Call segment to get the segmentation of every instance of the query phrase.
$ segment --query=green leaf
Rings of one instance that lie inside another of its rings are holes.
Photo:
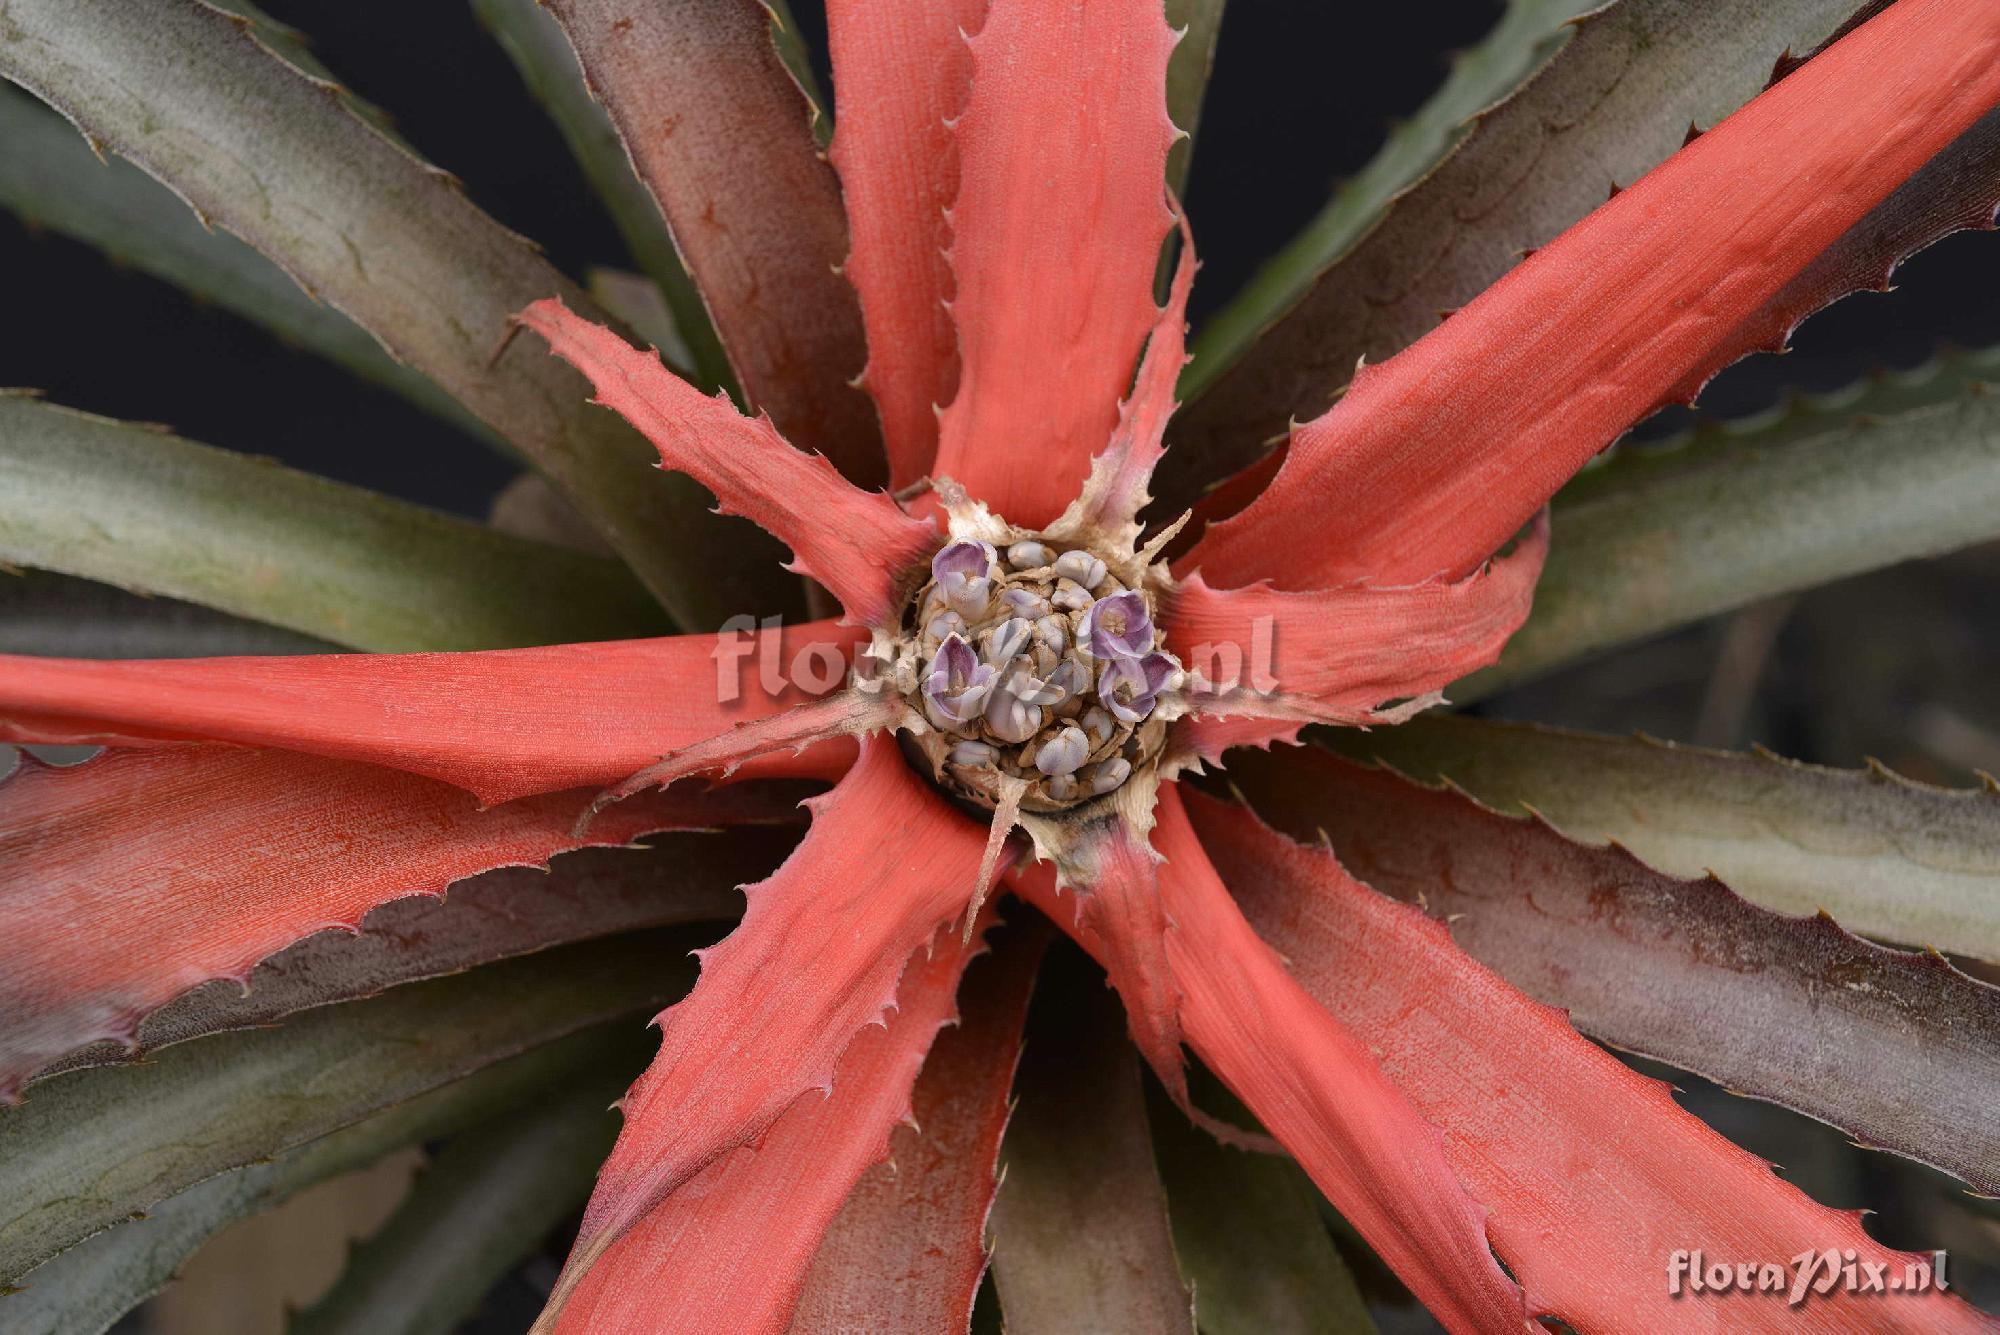
[[[289,64],[329,84],[337,84],[336,76],[312,51],[309,40],[303,32],[274,18],[249,0],[206,0],[211,6],[237,16],[251,27],[262,44]],[[396,143],[409,147],[396,131],[387,112],[361,98],[352,89],[339,88],[338,96],[350,109]]]
[[[194,0],[131,5],[121,0],[10,0],[0,20],[0,72],[54,105],[102,148],[120,154],[171,188],[210,223],[236,234],[379,339],[390,354],[429,376],[556,480],[684,626],[712,625],[735,613],[789,605],[797,586],[777,566],[777,545],[709,513],[705,493],[689,480],[658,471],[656,452],[614,415],[589,405],[586,383],[532,340],[512,339],[512,316],[536,299],[558,295],[578,310],[596,309],[525,242],[472,205],[452,177],[415,157],[357,116],[329,85],[274,56],[245,20]]]
[[[588,1197],[599,1166],[614,1142],[620,1121],[609,1105],[624,1087],[598,1084],[505,1121],[478,1128],[451,1142],[417,1180],[410,1195],[380,1230],[358,1247],[336,1285],[288,1324],[289,1335],[448,1335],[476,1310],[487,1289],[532,1250],[542,1237]]]
[[[1860,6],[1860,0],[1622,0],[1593,8],[1593,0],[1517,0],[1488,41],[1461,59],[1439,95],[1391,139],[1378,157],[1197,339],[1183,391],[1190,405],[1176,420],[1158,494],[1178,508],[1192,503],[1202,487],[1256,460],[1294,417],[1304,421],[1326,411],[1362,356],[1377,362],[1408,345],[1502,276],[1527,249],[1541,246],[1603,202],[1613,185],[1629,184],[1679,148],[1690,125],[1711,126],[1762,90],[1781,54],[1813,50]]]
[[[1397,195],[1427,174],[1472,132],[1480,114],[1517,91],[1570,39],[1569,23],[1600,0],[1507,0],[1501,19],[1479,44],[1452,55],[1448,77],[1410,118],[1393,123],[1376,155],[1354,176],[1340,183],[1325,206],[1285,247],[1269,258],[1239,293],[1201,329],[1192,344],[1193,359],[1180,381],[1184,398],[1197,397],[1312,288],[1319,276],[1382,219]]]
[[[1170,59],[1167,74],[1167,105],[1171,120],[1184,134],[1170,150],[1166,172],[1168,185],[1175,195],[1184,197],[1202,104],[1213,67],[1226,0],[1165,0],[1168,25],[1183,33]]]
[[[93,581],[40,571],[0,572],[0,653],[79,658],[169,658],[259,654],[324,653],[336,647],[317,639],[230,616],[174,599],[145,597]]]
[[[275,1206],[320,1181],[362,1168],[396,1149],[446,1136],[509,1111],[532,1096],[616,1071],[621,1079],[642,1070],[649,1044],[636,1027],[622,1024],[598,1027],[501,1062],[271,1160],[227,1172],[166,1199],[135,1218],[88,1239],[24,1276],[18,1293],[0,1293],[0,1323],[17,1335],[102,1335],[118,1318],[162,1287],[203,1242],[234,1221]]]
[[[799,24],[786,0],[762,0],[771,15],[772,42],[781,61],[810,105],[816,142],[823,151],[830,144],[833,125],[830,104],[813,68],[809,49]]]
[[[586,281],[593,299],[659,352],[669,365],[684,365],[691,359],[690,350],[680,331],[678,320],[658,286],[644,275],[594,265],[587,273]]]
[[[1447,692],[1454,701],[1466,702],[1580,657],[1759,600],[1907,560],[1940,554],[2000,535],[2000,397],[1990,388],[2000,377],[2000,349],[1946,356],[1925,367],[1828,396],[1796,401],[1762,417],[1703,428],[1664,446],[1621,449],[1560,493],[1553,511],[1553,542],[1531,616],[1495,666],[1466,679]]]
[[[613,125],[584,82],[578,61],[556,21],[537,0],[473,0],[474,11],[510,57],[527,87],[555,123],[588,182],[600,198],[630,252],[672,314],[678,348],[660,342],[653,331],[633,325],[706,392],[725,387],[740,404],[740,392],[698,291],[688,276],[659,207],[638,178]],[[626,312],[610,308],[623,319]]]
[[[1148,1127],[1141,1073],[1116,996],[1071,952],[1057,952],[1045,965],[1015,1085],[1016,1109],[1001,1146],[1002,1179],[989,1220],[993,1275],[1010,1335],[1079,1331],[1144,1335],[1194,1330],[1190,1296],[1179,1271]]]
[[[1323,739],[1346,754],[1383,763],[1422,783],[1448,780],[1503,813],[1534,811],[1571,838],[1593,844],[1616,840],[1652,867],[1686,878],[1712,871],[1752,902],[1783,913],[1807,916],[1823,908],[1851,930],[1882,939],[2000,960],[2000,790],[1940,789],[1897,777],[1880,768],[1839,770],[1785,761],[1766,754],[1743,754],[1459,717],[1434,717],[1375,732],[1330,731]]]
[[[613,638],[662,630],[665,622],[634,578],[615,562],[536,543],[257,459],[184,441],[153,427],[117,422],[0,391],[0,560],[84,577],[147,593],[162,594],[356,648],[384,651],[475,649]]]
[[[21,1106],[0,1110],[0,1279],[14,1279],[66,1249],[192,1185],[312,1141],[497,1062],[612,1019],[644,1014],[683,991],[693,976],[685,957],[686,936],[669,930],[568,947],[390,991],[379,997],[301,1014],[277,1029],[233,1032],[170,1048],[148,1065],[79,1071],[42,1083]]]
[[[395,391],[427,411],[490,444],[504,448],[504,441],[423,374],[393,359],[370,334],[330,306],[317,302],[272,262],[233,236],[207,230],[174,194],[122,159],[100,160],[62,118],[11,86],[0,85],[0,138],[8,147],[0,159],[0,204],[28,222],[98,248],[113,259],[179,287],[334,362],[355,375]]]
[[[145,1060],[161,1048],[220,1032],[269,1025],[296,1013],[377,994],[393,987],[555,947],[638,929],[734,919],[742,909],[738,887],[768,876],[792,841],[766,827],[747,826],[718,833],[680,833],[653,837],[646,846],[579,850],[554,857],[546,871],[531,867],[500,868],[459,882],[443,897],[418,895],[388,902],[367,915],[358,934],[332,928],[306,938],[259,963],[246,981],[220,980],[204,984],[144,1016],[131,1047],[117,1042],[95,1043],[43,1068],[38,1081],[67,1070]],[[805,796],[812,785],[782,783],[785,795]],[[759,789],[761,781],[731,791]]]
[[[1163,1097],[1149,1099],[1157,1163],[1167,1194],[1175,1250],[1194,1289],[1197,1323],[1203,1335],[1360,1335],[1375,1329],[1352,1275],[1320,1219],[1320,1192],[1293,1160],[1222,1145]],[[1234,1099],[1216,1081],[1196,1082],[1198,1104],[1215,1110]],[[1231,1120],[1248,1121],[1239,1104]]]

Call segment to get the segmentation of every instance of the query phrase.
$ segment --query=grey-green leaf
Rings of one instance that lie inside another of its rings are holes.
[[[1141,1072],[1115,996],[1067,954],[1046,965],[1014,1090],[1018,1103],[1001,1146],[1002,1178],[989,1221],[993,1273],[1008,1331],[1015,1335],[1093,1331],[1108,1335],[1194,1334],[1191,1301],[1176,1260],[1146,1115]]]
[[[1423,783],[1449,780],[1501,812],[1535,811],[1565,834],[1588,843],[1619,842],[1654,868],[1688,878],[1712,871],[1754,903],[1795,916],[1825,910],[1849,928],[1867,936],[2000,960],[2000,791],[1938,788],[1897,777],[1882,769],[1840,770],[1747,754],[1466,718],[1434,717],[1375,732],[1329,731],[1325,740],[1357,758],[1376,760]]]
[[[1183,33],[1168,64],[1166,96],[1170,118],[1183,135],[1170,150],[1167,167],[1167,185],[1176,195],[1184,197],[1202,105],[1215,59],[1226,0],[1166,0],[1167,23]]]
[[[272,262],[235,237],[207,229],[171,192],[123,159],[100,160],[62,118],[12,86],[0,85],[0,139],[8,148],[0,157],[0,205],[28,221],[98,248],[113,259],[179,287],[334,362],[355,375],[387,387],[444,420],[497,447],[503,440],[426,376],[391,357],[371,335],[334,308],[315,300]]]
[[[651,345],[670,366],[690,360],[690,350],[680,330],[679,321],[659,287],[644,275],[593,265],[585,279],[593,298],[627,326],[644,342]]]
[[[43,571],[0,572],[0,653],[80,658],[164,658],[317,653],[337,648],[325,641],[234,617],[176,599],[142,596],[101,583]]]
[[[1197,1324],[1203,1335],[1367,1335],[1375,1329],[1353,1277],[1321,1219],[1319,1190],[1293,1160],[1222,1145],[1162,1096],[1149,1101],[1159,1171],[1166,1190],[1176,1254],[1194,1290]],[[1197,1090],[1196,1101],[1218,1109],[1214,1094]]]
[[[382,1228],[357,1248],[335,1286],[288,1324],[289,1335],[450,1335],[478,1306],[487,1289],[526,1255],[550,1229],[588,1197],[598,1168],[617,1135],[619,1121],[609,1104],[623,1089],[599,1084],[470,1132],[451,1142],[418,1178],[409,1196]]]
[[[0,1281],[14,1279],[94,1234],[199,1182],[317,1139],[499,1061],[620,1016],[638,1018],[678,994],[692,978],[683,937],[670,929],[573,946],[396,989],[375,998],[304,1013],[276,1029],[231,1032],[167,1049],[148,1065],[76,1071],[38,1086],[21,1106],[0,1110]]]
[[[177,598],[354,648],[384,651],[475,649],[616,638],[665,630],[664,619],[635,579],[616,562],[536,543],[254,458],[181,440],[156,427],[121,423],[0,391],[0,560]]]
[[[1798,401],[1759,418],[1701,429],[1665,446],[1622,449],[1572,483],[1553,507],[1553,544],[1529,620],[1494,666],[1454,686],[1447,695],[1462,703],[1585,655],[1771,596],[2000,537],[2000,349],[1948,355],[1927,366],[1825,397]]]
[[[10,0],[0,20],[0,72],[54,105],[101,147],[125,157],[173,190],[212,224],[236,234],[379,339],[389,353],[429,376],[559,482],[683,625],[712,625],[735,613],[788,605],[795,585],[776,567],[777,545],[709,513],[705,493],[688,479],[658,471],[656,451],[614,415],[590,405],[586,382],[532,339],[511,339],[513,315],[537,299],[555,296],[594,314],[595,307],[528,244],[477,209],[450,176],[407,152],[356,115],[331,85],[284,62],[259,41],[254,26],[198,0]]]
[[[1489,34],[1476,45],[1453,55],[1445,82],[1408,118],[1392,124],[1379,151],[1356,175],[1340,183],[1322,209],[1286,246],[1268,259],[1245,287],[1201,329],[1192,346],[1193,359],[1180,384],[1184,397],[1196,397],[1309,291],[1318,275],[1380,221],[1398,195],[1424,176],[1472,132],[1479,115],[1523,86],[1570,37],[1570,22],[1602,0],[1506,0],[1504,12]]]
[[[1189,406],[1177,419],[1157,493],[1177,506],[1190,503],[1201,487],[1255,460],[1292,419],[1307,420],[1326,411],[1362,356],[1378,362],[1414,341],[1502,276],[1525,251],[1545,243],[1682,146],[1689,125],[1711,126],[1764,88],[1780,55],[1813,50],[1860,6],[1860,0],[1618,0],[1576,19],[1589,5],[1578,0],[1537,0],[1516,5],[1488,43],[1461,65],[1443,92],[1294,246],[1275,259],[1233,312],[1219,319],[1196,340]],[[1482,112],[1488,101],[1518,87],[1511,97]]]
[[[637,177],[612,122],[586,86],[576,57],[556,21],[537,0],[473,0],[473,9],[511,59],[528,88],[559,129],[585,177],[602,202],[632,255],[671,312],[679,348],[662,343],[647,330],[633,325],[705,391],[727,388],[740,401],[733,374],[698,292],[688,276],[659,207]]]
[[[235,15],[250,26],[261,43],[291,65],[327,83],[337,83],[336,75],[317,58],[305,33],[276,19],[250,0],[206,0],[210,5]],[[337,94],[348,107],[395,142],[407,146],[394,129],[392,119],[383,109],[359,97],[352,89],[342,87]]]
[[[506,1113],[526,1099],[556,1087],[601,1080],[608,1072],[623,1080],[642,1068],[650,1045],[634,1025],[598,1027],[501,1062],[278,1157],[225,1173],[181,1192],[83,1242],[22,1277],[17,1293],[0,1293],[0,1324],[17,1335],[102,1335],[118,1318],[162,1287],[203,1242],[230,1223],[275,1206],[313,1184],[360,1168],[399,1148],[445,1136]]]

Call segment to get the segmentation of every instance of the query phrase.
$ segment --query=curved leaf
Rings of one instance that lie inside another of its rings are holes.
[[[1470,572],[1540,513],[1562,484],[1669,397],[1686,376],[1779,300],[1797,277],[2000,103],[2000,12],[1979,0],[1905,0],[1874,15],[1568,229],[1424,336],[1380,365],[1363,367],[1335,407],[1292,433],[1276,479],[1240,513],[1209,526],[1182,564],[1199,564],[1210,581],[1239,586],[1267,573],[1286,588],[1321,587],[1359,578],[1389,585]]]
[[[587,1197],[597,1168],[615,1138],[618,1123],[611,1106],[619,1089],[595,1080],[585,1088],[508,1120],[480,1127],[451,1142],[417,1180],[407,1198],[383,1226],[358,1247],[333,1287],[288,1323],[288,1335],[448,1335],[476,1309],[488,1289]]]
[[[1383,168],[1349,207],[1341,198],[1251,292],[1242,311],[1194,345],[1208,385],[1177,420],[1168,462],[1177,485],[1160,491],[1178,505],[1191,503],[1200,487],[1256,460],[1292,419],[1307,420],[1325,412],[1363,357],[1375,363],[1406,347],[1513,267],[1524,251],[1539,247],[1679,149],[1690,125],[1711,126],[1763,90],[1781,56],[1814,49],[1861,6],[1860,0],[1621,0],[1576,19],[1554,4],[1516,11],[1481,62],[1411,142],[1435,155],[1454,132],[1460,140],[1435,169],[1375,215],[1376,201],[1415,175]],[[1569,40],[1520,91],[1456,129],[1474,94],[1498,94],[1540,60],[1551,25],[1568,19]]]
[[[703,789],[623,804],[580,836],[574,830],[588,793],[556,793],[482,808],[461,789],[373,766],[248,747],[178,745],[152,750],[111,750],[83,763],[60,767],[25,758],[0,789],[0,899],[8,929],[0,940],[0,1100],[8,1101],[46,1065],[103,1042],[129,1042],[149,1013],[218,978],[244,979],[268,957],[330,926],[355,929],[368,911],[411,894],[442,894],[454,882],[504,865],[540,866],[552,855],[586,845],[615,846],[656,830],[710,828],[740,800],[725,789],[715,809]]]
[[[384,651],[474,649],[591,641],[658,632],[664,620],[641,586],[615,562],[537,543],[253,458],[179,439],[157,428],[115,421],[0,391],[0,559],[178,598],[356,648]]]
[[[0,136],[8,150],[0,159],[0,204],[33,225],[45,227],[102,250],[111,257],[207,300],[402,396],[483,441],[504,448],[503,439],[423,374],[391,357],[371,335],[332,307],[317,301],[272,262],[235,237],[207,229],[174,194],[122,159],[100,159],[63,119],[13,87],[0,85]]]
[[[77,658],[179,658],[233,655],[280,655],[328,652],[336,646],[294,632],[241,619],[175,599],[144,596],[92,581],[44,571],[23,570],[10,574],[0,571],[0,653]]]
[[[391,901],[367,915],[358,933],[328,928],[262,961],[243,982],[219,980],[194,989],[144,1016],[131,1045],[103,1042],[43,1067],[40,1079],[68,1070],[145,1060],[157,1049],[222,1031],[266,1026],[301,1011],[371,996],[392,987],[570,943],[642,928],[725,920],[737,916],[743,900],[735,887],[768,876],[788,842],[766,829],[656,836],[643,848],[586,849],[552,858],[548,869],[509,866],[460,881],[443,897],[417,896]],[[801,789],[805,785],[751,783],[749,788]]]
[[[1941,151],[1822,253],[1688,374],[1670,395],[1671,401],[1692,403],[1712,375],[1734,361],[1758,351],[1784,351],[1793,330],[1809,316],[1842,297],[1861,290],[1887,291],[1899,266],[1912,255],[1955,231],[1993,228],[2000,199],[2000,108],[1995,108]]]
[[[585,82],[602,102],[638,174],[666,219],[689,272],[695,276],[751,406],[765,411],[789,440],[825,455],[851,480],[873,486],[887,477],[880,433],[871,405],[854,383],[867,357],[858,299],[837,269],[847,253],[847,229],[837,179],[813,138],[811,105],[778,56],[770,11],[756,0],[682,0],[672,5],[623,5],[601,0],[547,0],[579,58]]]
[[[233,1221],[273,1207],[313,1184],[361,1168],[398,1148],[442,1137],[506,1112],[527,1098],[563,1084],[639,1069],[648,1041],[634,1027],[614,1025],[599,1027],[510,1058],[280,1156],[219,1175],[153,1205],[140,1217],[119,1223],[26,1274],[14,1293],[0,1287],[0,1319],[17,1335],[102,1335],[118,1318],[163,1286],[204,1241]]]
[[[1927,367],[1821,398],[1802,400],[1760,418],[1704,427],[1668,446],[1622,449],[1559,496],[1552,512],[1553,541],[1532,614],[1495,664],[1447,691],[1456,702],[1470,700],[1578,657],[1767,597],[2000,536],[2000,393],[2000,348],[1943,356]]]
[[[699,293],[684,268],[658,204],[637,177],[615,128],[587,87],[575,56],[555,19],[538,0],[473,0],[473,9],[511,59],[528,88],[556,124],[588,182],[600,198],[633,257],[670,311],[680,348],[674,360],[704,392],[725,388],[740,401],[732,372]],[[669,346],[635,323],[634,327],[667,353]]]
[[[615,419],[590,407],[582,380],[530,348],[510,344],[511,316],[534,300],[559,295],[575,303],[584,296],[523,241],[476,208],[448,175],[417,158],[359,118],[334,87],[272,55],[248,20],[194,0],[132,6],[120,0],[12,0],[0,24],[0,72],[62,110],[99,148],[122,155],[171,188],[212,225],[233,232],[378,338],[389,353],[429,376],[556,479],[684,625],[712,625],[735,613],[783,605],[789,582],[763,562],[717,568],[717,552],[757,556],[773,551],[741,526],[719,526],[697,487],[657,476],[649,449]]]
[[[978,952],[990,912],[965,936],[946,926],[909,957],[896,990],[895,1007],[853,1037],[820,1097],[801,1096],[761,1136],[724,1154],[688,1188],[668,1194],[598,1260],[566,1303],[566,1287],[560,1282],[531,1333],[649,1331],[657,1329],[773,1333],[784,1330],[815,1262],[818,1246],[863,1174],[890,1154],[892,1131],[911,1117],[912,1089],[935,1035],[956,1018],[955,997],[966,966]]]
[[[992,963],[974,963],[959,993],[960,1023],[936,1036],[911,1095],[910,1118],[891,1133],[888,1160],[865,1171],[826,1230],[792,1316],[791,1335],[838,1335],[862,1329],[913,1334],[967,1326],[988,1265],[985,1226],[998,1184],[995,1173],[1002,1135],[1013,1105],[1011,1093],[1031,991],[1050,935],[1045,922],[1033,918],[999,934]]]
[[[40,1085],[22,1106],[0,1110],[0,1279],[14,1279],[84,1239],[198,1182],[311,1141],[474,1071],[604,1021],[642,1012],[678,994],[692,978],[682,957],[688,937],[668,930],[575,946],[393,990],[380,997],[303,1014],[280,1028],[224,1034],[164,1051],[149,1065],[72,1073]]]
[[[537,302],[521,314],[521,322],[547,342],[552,354],[583,371],[596,389],[599,402],[620,414],[657,447],[664,467],[691,476],[715,493],[720,510],[748,517],[794,553],[788,569],[817,580],[842,603],[852,626],[888,625],[922,564],[940,543],[935,520],[911,516],[886,492],[856,487],[827,457],[798,449],[778,433],[769,415],[745,416],[724,398],[706,396],[665,368],[657,355],[635,349],[620,335],[551,301]]]
[[[1261,266],[1240,291],[1203,326],[1192,347],[1193,359],[1180,384],[1183,398],[1196,398],[1309,292],[1325,270],[1379,223],[1401,193],[1423,178],[1474,131],[1483,113],[1518,93],[1571,38],[1573,21],[1603,0],[1506,0],[1499,21],[1478,44],[1452,54],[1446,79],[1408,118],[1392,123],[1379,150],[1359,172],[1338,184],[1329,200],[1303,229]]]
[[[678,1190],[741,1147],[756,1143],[812,1090],[826,1088],[859,1031],[874,1027],[898,1000],[904,962],[915,958],[920,967],[943,926],[965,911],[976,890],[984,832],[920,779],[888,737],[865,736],[858,761],[828,794],[812,801],[812,829],[772,877],[747,889],[744,919],[721,944],[703,953],[700,985],[661,1018],[662,1044],[655,1060],[621,1105],[625,1123],[541,1324],[551,1327],[571,1293],[590,1282],[591,1267]],[[642,1265],[651,1244],[634,1242],[626,1261]]]
[[[1991,1320],[1947,1292],[1910,1293],[1887,1307],[1870,1294],[1830,1293],[1805,1312],[1750,1297],[1725,1307],[1680,1296],[1661,1276],[1674,1249],[1707,1248],[1709,1256],[1794,1257],[1803,1249],[1831,1249],[1894,1273],[1917,1257],[1883,1247],[1863,1231],[1860,1212],[1824,1207],[1677,1104],[1667,1084],[1639,1073],[1575,1031],[1565,1013],[1530,997],[1461,949],[1453,933],[1477,933],[1487,905],[1446,923],[1355,881],[1328,849],[1297,844],[1244,811],[1197,795],[1189,803],[1203,838],[1261,932],[1283,952],[1303,987],[1358,1033],[1385,1070],[1442,1134],[1445,1155],[1483,1205],[1493,1246],[1526,1290],[1530,1310],[1584,1330],[1991,1330]],[[1348,803],[1339,762],[1321,752],[1310,774],[1333,790],[1318,799],[1297,789],[1278,794],[1284,820],[1309,831],[1315,814]],[[1369,830],[1363,839],[1395,857],[1395,835],[1424,835],[1420,827]],[[1725,1020],[1715,1026],[1724,1044],[1737,1041]],[[1640,991],[1650,975],[1626,980]]]
[[[1852,930],[1884,939],[2000,961],[2000,792],[1935,788],[1895,776],[1882,769],[1838,770],[1748,754],[1466,718],[1432,717],[1391,730],[1325,733],[1328,743],[1355,758],[1380,762],[1422,783],[1451,782],[1498,811],[1537,813],[1571,838],[1590,843],[1617,841],[1650,865],[1675,876],[1696,877],[1712,871],[1749,900],[1782,913],[1807,916],[1824,909]]]
[[[1609,1043],[1697,1072],[1733,1090],[1805,1112],[1871,1144],[1944,1168],[1988,1195],[2000,1192],[2000,1137],[1990,1111],[2000,1100],[2000,989],[1975,982],[1934,954],[1897,951],[1854,938],[1825,915],[1788,917],[1749,904],[1716,879],[1682,880],[1652,870],[1622,848],[1579,845],[1539,820],[1499,814],[1457,793],[1425,788],[1384,771],[1356,768],[1309,747],[1293,753],[1250,756],[1232,771],[1257,804],[1295,834],[1322,831],[1354,877],[1447,919],[1457,944],[1531,996],[1567,1011],[1578,1028]]]

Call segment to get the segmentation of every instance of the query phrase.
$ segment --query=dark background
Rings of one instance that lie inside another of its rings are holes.
[[[1486,706],[1496,712],[1736,746],[1760,739],[1793,756],[1850,764],[1873,751],[1907,773],[1961,783],[1975,764],[2000,769],[2000,710],[1994,704],[2000,555],[1991,549],[1890,571],[1753,608],[1560,674]],[[277,457],[318,473],[476,516],[512,470],[488,449],[311,355],[279,346],[257,329],[60,237],[35,235],[0,213],[0,384],[42,387],[56,401],[120,417],[165,422],[192,439]],[[1448,51],[1477,40],[1499,14],[1497,0],[1435,0],[1364,6],[1329,0],[1235,0],[1227,14],[1187,198],[1205,268],[1193,302],[1196,322],[1217,308],[1378,146],[1387,122],[1415,108],[1443,78]],[[264,0],[266,9],[310,35],[318,55],[364,98],[390,111],[418,151],[462,177],[473,198],[504,223],[542,242],[557,265],[576,276],[592,263],[631,264],[552,128],[461,0]],[[2000,338],[2000,240],[1975,234],[1952,237],[1906,266],[1896,294],[1855,296],[1807,324],[1788,358],[1758,357],[1727,372],[1705,398],[1707,410],[1736,415],[1768,404],[1787,386],[1829,390],[1878,365],[1913,366],[1944,341],[1983,346]],[[1976,1219],[1948,1182],[1880,1155],[1863,1155],[1826,1129],[1678,1076],[1694,1108],[1826,1201],[1876,1206],[1875,1232],[1900,1246],[1948,1244],[1988,1285],[2000,1255],[1993,1218]],[[520,1330],[541,1302],[560,1244],[491,1297],[480,1331]],[[824,50],[816,3],[796,3],[809,40]]]
[[[89,247],[52,235],[32,235],[10,215],[0,214],[0,263],[7,319],[0,323],[0,385],[37,386],[59,402],[115,416],[163,422],[193,439],[281,458],[300,467],[466,514],[480,514],[509,470],[492,452],[310,354],[285,348],[234,315],[199,306],[165,283],[118,269]],[[1447,53],[1480,38],[1500,11],[1494,0],[1442,0],[1367,6],[1311,0],[1239,0],[1228,9],[1187,198],[1204,264],[1192,309],[1198,323],[1325,202],[1331,184],[1368,160],[1390,119],[1411,112],[1443,78]],[[266,0],[265,9],[308,34],[319,57],[364,98],[388,110],[417,150],[463,178],[473,198],[505,224],[543,243],[557,265],[577,277],[592,262],[633,267],[546,117],[524,92],[511,65],[460,0]],[[1902,366],[1922,360],[1941,338],[1981,344],[2000,336],[2000,245],[1960,235],[1911,262],[1895,295],[1856,297],[1807,325],[1791,357],[1755,359],[1711,389],[1708,406],[1733,413],[1768,402],[1786,382],[1824,389],[1853,378],[1877,359]],[[823,51],[823,23],[814,0],[794,5],[809,41]]]

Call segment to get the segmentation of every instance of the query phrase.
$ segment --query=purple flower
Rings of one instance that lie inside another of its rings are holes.
[[[1097,601],[1089,612],[1088,631],[1092,653],[1101,660],[1136,658],[1151,649],[1154,641],[1154,630],[1147,611],[1143,594],[1131,589]]]
[[[994,668],[979,661],[971,646],[955,634],[942,641],[922,688],[926,704],[942,720],[961,726],[979,717],[997,676]]]
[[[961,541],[945,545],[932,559],[931,568],[939,593],[952,609],[972,620],[982,619],[990,605],[996,556],[992,545],[976,541]]]
[[[1153,651],[1140,658],[1119,658],[1107,663],[1099,677],[1098,694],[1102,703],[1122,722],[1135,725],[1145,719],[1153,710],[1157,697],[1179,670],[1179,663],[1168,654]]]

